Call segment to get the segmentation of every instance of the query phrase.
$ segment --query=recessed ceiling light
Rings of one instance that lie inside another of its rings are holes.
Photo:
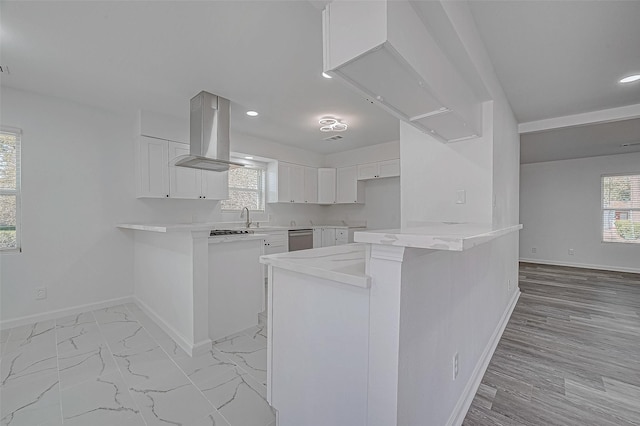
[[[245,156],[244,158],[248,160],[251,160],[255,158],[252,156]]]
[[[332,77],[332,76],[324,72],[322,72],[322,76],[327,79],[331,79]]]
[[[640,80],[640,74],[634,74],[621,79],[621,80],[618,81],[621,83],[629,83],[634,82]]]
[[[248,111],[247,110],[246,115],[253,117],[258,116],[259,114],[258,112],[254,111]]]

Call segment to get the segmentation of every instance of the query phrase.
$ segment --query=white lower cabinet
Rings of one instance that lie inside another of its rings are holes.
[[[313,230],[313,248],[327,247],[344,244],[348,244],[348,230],[344,228],[330,227],[315,227]]]
[[[256,233],[263,233],[267,235],[263,238],[264,250],[264,255],[283,253],[288,251],[288,231],[264,231],[256,229]],[[264,265],[264,272],[266,278],[267,271],[267,267],[268,266]]]

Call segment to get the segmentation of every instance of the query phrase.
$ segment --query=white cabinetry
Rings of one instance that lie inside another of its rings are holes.
[[[327,247],[332,246],[346,244],[349,242],[349,233],[347,228],[327,227],[317,227],[313,229],[313,248]]]
[[[318,203],[318,169],[313,167],[304,167],[304,203]]]
[[[169,168],[169,175],[170,189],[169,193],[171,198],[194,199],[224,199],[228,198],[228,172],[215,172],[182,167],[178,167],[171,165]],[[189,152],[189,145],[175,142],[169,141],[169,157],[173,159],[181,155],[187,155]]]
[[[349,239],[349,233],[348,229],[342,228],[336,228],[335,231],[335,245],[340,245],[347,244]]]
[[[334,204],[336,201],[336,168],[318,168],[318,198],[317,202],[320,204]]]
[[[259,231],[258,232],[266,234],[263,240],[264,244],[264,255],[282,253],[288,251],[288,231],[273,231],[269,232]]]
[[[364,183],[357,180],[357,166],[350,166],[350,167],[337,168],[336,199],[336,203],[364,203]]]
[[[263,233],[266,235],[263,239],[264,249],[264,255],[283,253],[288,251],[288,231],[268,231],[256,230],[256,232]],[[267,265],[264,265],[264,277],[268,276],[267,275]]]
[[[400,162],[398,158],[393,160],[388,160],[379,162],[357,165],[357,179],[360,180],[400,176]]]
[[[317,184],[316,169],[312,167],[307,167],[295,164],[277,161],[269,164],[268,169],[269,189],[268,198],[268,202],[272,203],[277,202],[301,203],[310,202],[316,202],[317,198]]]
[[[137,151],[138,156],[137,163],[137,197],[144,198],[213,199],[218,200],[228,198],[228,172],[212,172],[168,165],[175,157],[189,153],[189,145],[145,136],[139,136]]]
[[[168,165],[169,157],[167,141],[143,136],[139,137],[137,149],[137,197],[154,198],[164,198],[169,197],[169,172]]]

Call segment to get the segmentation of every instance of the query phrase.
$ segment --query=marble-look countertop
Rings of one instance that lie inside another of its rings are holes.
[[[251,234],[236,234],[230,235],[210,236],[208,239],[209,244],[213,244],[235,242],[242,241],[261,240],[265,238],[266,234],[255,233]]]
[[[218,229],[246,229],[243,223],[207,222],[201,222],[199,223],[176,223],[172,224],[164,223],[151,224],[149,223],[121,223],[116,225],[118,228],[142,231],[159,232],[163,233],[170,232],[181,232],[204,231]],[[306,226],[302,225],[285,226],[281,225],[266,225],[252,226],[249,229],[255,232],[283,231],[305,229],[310,229],[324,227],[349,228],[364,228],[364,225],[310,225]]]
[[[348,244],[336,246],[261,256],[260,262],[264,264],[331,280],[337,282],[364,288],[370,288],[370,278],[365,273],[365,244]]]
[[[421,248],[438,250],[459,251],[467,250],[473,247],[509,233],[518,231],[522,228],[521,224],[502,227],[496,227],[489,224],[434,222],[427,222],[414,227],[399,229],[363,231],[355,232],[354,237],[355,242],[395,246]]]

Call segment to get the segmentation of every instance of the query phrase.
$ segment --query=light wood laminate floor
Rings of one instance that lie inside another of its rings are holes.
[[[521,263],[519,283],[522,294],[494,354],[463,424],[467,426],[502,425],[545,425],[579,426],[640,425],[640,275]]]

